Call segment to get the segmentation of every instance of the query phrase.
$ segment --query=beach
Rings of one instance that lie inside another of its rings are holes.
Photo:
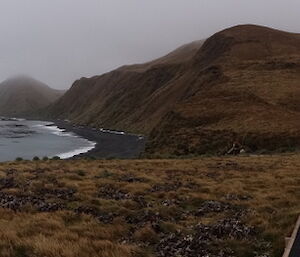
[[[128,133],[102,129],[92,128],[85,126],[81,126],[72,124],[66,121],[59,120],[55,121],[52,121],[54,125],[58,127],[59,129],[63,129],[67,132],[72,132],[79,136],[96,143],[93,149],[85,153],[78,154],[70,158],[73,159],[82,158],[86,157],[100,159],[114,158],[119,159],[127,159],[138,158],[144,150],[145,146],[145,137],[139,135],[127,134]]]

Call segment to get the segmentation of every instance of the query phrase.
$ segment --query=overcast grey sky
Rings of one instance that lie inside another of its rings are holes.
[[[249,23],[265,25],[284,30],[300,32],[300,0],[145,0],[0,0],[0,81],[17,74],[27,74],[41,80],[53,88],[69,88],[74,81],[80,77],[98,75],[125,64],[144,62],[160,56],[185,43],[195,40],[206,38],[212,34],[224,28],[239,24]]]

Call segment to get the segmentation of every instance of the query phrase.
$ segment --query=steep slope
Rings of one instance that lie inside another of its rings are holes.
[[[130,131],[146,133],[150,132],[162,115],[159,110],[157,116],[152,113],[152,109],[145,109],[148,105],[151,106],[151,96],[155,95],[159,88],[163,88],[177,76],[182,66],[189,62],[200,48],[204,41],[197,41],[179,48],[164,57],[145,64],[128,66],[125,66],[104,75],[91,78],[83,78],[75,82],[69,91],[57,102],[48,108],[45,112],[49,117],[54,118],[68,119],[75,123],[84,124],[100,127],[105,127],[115,129],[124,129]],[[162,109],[168,110],[166,102]],[[169,103],[174,104],[173,100],[170,98]]]
[[[66,94],[48,110],[51,117],[67,118],[74,122],[101,127],[106,127],[144,133],[149,135],[148,153],[195,154],[225,152],[235,140],[252,150],[264,149],[276,151],[280,148],[291,149],[300,145],[300,35],[252,25],[241,25],[220,32],[207,39],[202,47],[198,41],[198,47],[185,46],[161,59],[142,65],[126,66],[106,74],[88,79],[84,78],[76,82]]]
[[[21,116],[27,113],[30,113],[46,106],[58,99],[63,93],[63,91],[56,90],[52,89],[43,83],[32,78],[25,76],[18,76],[6,80],[0,84],[0,116]]]
[[[190,68],[187,72],[183,81],[189,84],[190,93],[193,89],[193,94],[187,97],[163,118],[158,127],[151,132],[148,151],[153,153],[158,152],[180,154],[199,154],[219,152],[223,153],[230,148],[233,142],[237,141],[245,147],[252,151],[259,150],[289,150],[300,146],[300,35],[275,30],[263,27],[247,25],[230,28],[210,37],[196,55]],[[209,73],[213,74],[210,80],[202,82],[204,77]],[[193,81],[187,79],[193,75],[192,71],[198,72]]]

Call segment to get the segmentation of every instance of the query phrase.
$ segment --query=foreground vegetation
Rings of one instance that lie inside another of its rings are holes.
[[[69,257],[73,256],[90,257],[101,256],[105,257],[198,256],[232,256],[243,257],[281,256],[284,246],[284,237],[290,234],[300,211],[300,155],[290,155],[239,157],[218,157],[184,160],[112,160],[108,161],[84,160],[62,161],[58,160],[36,161],[23,161],[0,164],[0,256],[35,257]]]

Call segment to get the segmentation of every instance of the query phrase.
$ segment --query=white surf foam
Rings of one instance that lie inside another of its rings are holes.
[[[95,148],[96,144],[96,142],[92,142],[87,140],[90,144],[91,145],[83,147],[64,153],[63,153],[56,155],[62,159],[67,159],[75,156],[81,154],[86,153],[90,151]]]
[[[45,129],[49,131],[53,134],[59,136],[68,137],[72,137],[81,138],[86,146],[81,147],[77,149],[72,150],[67,152],[57,154],[56,156],[60,157],[62,159],[67,159],[75,156],[81,154],[86,153],[94,149],[97,143],[81,137],[72,132],[67,132],[63,129],[61,129],[53,124],[52,126],[52,123],[47,123],[49,124],[39,124],[35,125],[35,127],[39,127],[43,129]]]
[[[71,132],[67,132],[63,129],[61,129],[58,127],[54,125],[48,124],[44,125],[42,124],[38,124],[36,125],[35,126],[35,127],[39,127],[45,129],[49,131],[53,134],[59,136],[65,136],[74,137],[78,137],[77,135]]]
[[[100,131],[104,133],[108,133],[121,135],[125,135],[125,132],[121,131],[115,131],[101,128]]]

